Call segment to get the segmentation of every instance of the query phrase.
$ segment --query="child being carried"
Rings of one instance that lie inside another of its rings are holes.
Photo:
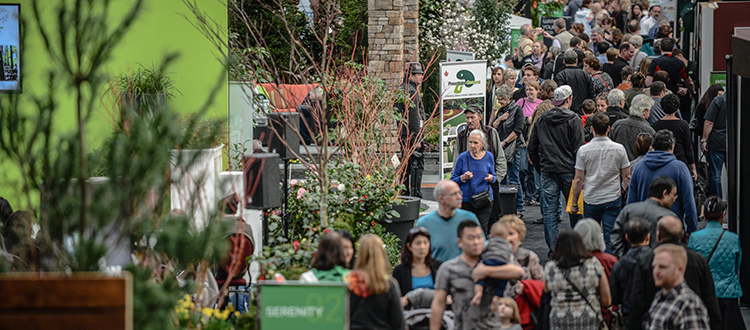
[[[498,221],[493,224],[491,228],[487,243],[481,256],[483,264],[489,266],[501,266],[513,262],[513,250],[511,245],[506,239],[509,234],[509,230],[506,224]],[[474,287],[475,295],[471,302],[472,305],[479,305],[482,298],[485,286],[488,286],[495,291],[492,300],[493,307],[497,304],[497,300],[503,296],[507,281],[505,280],[488,277],[477,282]]]

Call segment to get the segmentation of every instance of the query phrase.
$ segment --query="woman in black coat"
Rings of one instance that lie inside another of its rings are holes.
[[[404,296],[410,291],[421,288],[434,289],[435,278],[439,267],[441,263],[432,257],[430,247],[430,234],[426,227],[414,227],[409,232],[405,240],[401,256],[401,263],[394,268],[393,272],[393,276],[398,283],[402,296],[401,300],[402,306],[406,306],[410,303]]]

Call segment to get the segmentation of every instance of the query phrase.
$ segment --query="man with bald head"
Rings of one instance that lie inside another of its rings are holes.
[[[435,187],[433,193],[435,198],[439,204],[438,210],[424,216],[417,221],[416,225],[427,228],[431,236],[430,243],[432,254],[439,261],[444,262],[454,258],[461,254],[461,250],[457,244],[458,234],[458,227],[460,223],[466,220],[472,220],[481,225],[474,213],[460,209],[462,202],[462,193],[457,183],[450,180],[441,180]]]
[[[721,313],[719,307],[712,276],[707,261],[701,254],[687,248],[681,241],[684,234],[682,221],[672,216],[665,216],[657,223],[657,240],[659,244],[654,250],[665,244],[677,244],[687,253],[687,263],[685,267],[684,279],[690,289],[698,295],[708,311],[710,325],[712,330],[718,330],[722,329]],[[652,275],[654,271],[653,263],[655,254],[648,253],[643,255],[635,267],[633,274],[633,281],[631,289],[631,301],[638,302],[652,302],[657,292],[657,288]],[[630,329],[642,329],[644,320],[647,316],[649,304],[632,304],[630,315]]]

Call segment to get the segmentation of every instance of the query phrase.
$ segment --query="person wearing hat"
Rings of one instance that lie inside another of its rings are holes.
[[[711,196],[704,202],[702,212],[707,221],[707,225],[704,229],[694,232],[690,237],[688,244],[689,248],[703,255],[707,260],[714,283],[716,294],[722,315],[724,329],[744,330],[745,328],[738,305],[738,298],[744,294],[740,284],[738,274],[740,262],[742,258],[742,252],[738,235],[723,228],[726,206],[726,201],[716,196]]]
[[[497,131],[493,127],[483,124],[483,109],[476,105],[469,105],[464,112],[467,124],[466,129],[460,130],[457,135],[457,140],[454,146],[454,155],[459,155],[468,150],[468,145],[469,133],[474,130],[482,130],[487,137],[487,142],[486,149],[491,152],[494,158],[495,171],[498,178],[504,177],[507,171],[507,165],[501,141]],[[499,206],[500,203],[494,203],[489,222],[490,225],[498,218],[501,213]],[[494,200],[498,200],[499,185],[497,181],[491,184],[493,192],[495,193]],[[487,231],[490,228],[482,228]]]
[[[401,87],[405,90],[407,98],[402,102],[395,103],[395,106],[399,112],[405,119],[400,130],[400,139],[401,149],[404,153],[411,151],[406,172],[403,183],[406,187],[405,195],[409,196],[422,198],[421,187],[422,175],[424,168],[424,152],[425,148],[423,144],[424,134],[423,129],[426,118],[424,107],[419,91],[419,87],[422,82],[424,72],[420,63],[416,62],[411,62],[407,64],[404,75],[404,80]]]
[[[584,133],[581,118],[569,109],[573,101],[573,91],[571,86],[563,85],[555,89],[552,103],[555,107],[543,113],[537,120],[531,133],[528,145],[528,155],[530,163],[541,173],[541,190],[540,195],[542,215],[544,223],[545,239],[551,255],[558,235],[558,226],[557,215],[560,207],[559,198],[561,191],[567,199],[575,174],[576,151],[584,144]],[[572,228],[580,216],[571,214],[569,219]]]

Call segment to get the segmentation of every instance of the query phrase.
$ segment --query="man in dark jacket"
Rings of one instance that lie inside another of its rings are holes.
[[[619,120],[611,126],[609,136],[612,140],[621,144],[625,147],[629,160],[632,161],[636,158],[634,151],[634,145],[639,134],[646,133],[653,136],[655,132],[646,119],[650,114],[650,110],[653,104],[653,100],[649,97],[645,95],[638,95],[633,99],[633,103],[629,109],[630,117]]]
[[[611,270],[610,281],[610,288],[612,296],[612,305],[621,305],[621,310],[626,328],[633,328],[629,326],[631,305],[633,301],[631,298],[632,275],[638,261],[642,258],[644,253],[651,253],[650,243],[651,239],[650,230],[650,224],[648,220],[636,217],[630,220],[625,226],[625,238],[634,247],[628,253],[621,257]]]
[[[658,245],[669,243],[681,245],[685,248],[688,257],[685,275],[685,281],[688,285],[702,300],[709,313],[711,330],[722,330],[722,319],[710,269],[706,260],[701,254],[689,249],[679,242],[684,234],[681,220],[674,217],[668,216],[658,221],[657,237]],[[644,253],[636,265],[633,274],[630,301],[639,303],[631,304],[629,325],[631,330],[641,330],[643,321],[657,290],[652,276],[653,272],[652,262],[655,256],[651,253]]]
[[[559,74],[555,75],[554,79],[558,86],[568,85],[573,90],[573,97],[570,109],[578,115],[582,115],[581,107],[584,100],[591,98],[593,98],[593,89],[591,76],[577,66],[578,60],[578,56],[574,50],[569,49],[564,54],[565,67]]]
[[[578,68],[583,69],[583,60],[585,59],[585,55],[582,48],[582,39],[579,37],[572,37],[570,41],[568,50],[573,49],[578,56]],[[561,72],[565,68],[564,57],[565,50],[559,53],[555,59],[553,72],[555,76]]]
[[[558,234],[557,219],[560,205],[559,201],[560,191],[567,198],[575,173],[575,160],[578,149],[584,142],[584,135],[581,118],[569,109],[574,98],[571,86],[559,86],[555,91],[552,104],[557,107],[549,110],[541,115],[536,121],[529,140],[528,149],[529,161],[541,174],[542,189],[540,194],[542,214],[544,223],[545,239],[551,255]],[[574,225],[580,216],[570,215],[570,223]]]
[[[422,82],[424,73],[421,64],[417,62],[409,62],[405,70],[404,81],[401,87],[406,91],[404,102],[398,102],[395,106],[404,117],[405,121],[401,128],[400,137],[401,151],[407,153],[412,150],[403,183],[406,187],[406,195],[422,198],[421,187],[422,175],[424,168],[424,157],[423,132],[422,128],[426,119],[424,108],[419,91],[419,86]]]
[[[619,46],[620,54],[614,61],[609,73],[612,79],[615,86],[619,86],[622,81],[622,77],[621,73],[623,68],[629,65],[629,61],[630,61],[634,53],[635,49],[633,45],[628,42],[624,42]]]
[[[643,159],[634,169],[628,190],[627,204],[643,201],[649,198],[649,187],[653,180],[661,176],[667,176],[675,181],[677,188],[677,194],[681,197],[672,205],[671,210],[676,213],[678,217],[684,221],[688,235],[697,229],[697,212],[694,197],[694,186],[691,174],[686,164],[676,159],[673,153],[675,141],[673,133],[667,130],[661,130],[653,136],[652,145],[653,151],[649,151]]]
[[[622,109],[625,105],[625,96],[623,91],[618,89],[612,89],[607,97],[607,99],[609,106],[604,114],[608,116],[610,120],[610,127],[618,120],[627,118],[628,114]]]
[[[611,246],[612,254],[619,258],[623,257],[629,250],[631,245],[625,237],[626,233],[624,229],[631,220],[637,218],[648,220],[650,224],[650,232],[652,237],[656,237],[656,229],[658,221],[665,216],[677,216],[670,209],[674,202],[677,195],[677,187],[674,180],[666,176],[662,176],[653,180],[649,188],[649,199],[641,202],[633,203],[626,205],[622,210],[615,221],[614,228],[611,234]],[[651,247],[655,247],[656,239],[651,242]]]

